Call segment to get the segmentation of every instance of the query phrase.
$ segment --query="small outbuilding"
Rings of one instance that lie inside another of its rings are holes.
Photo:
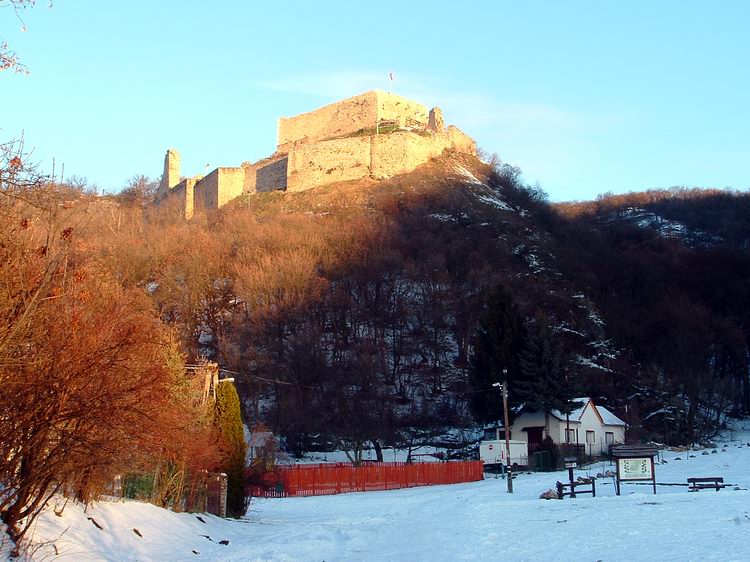
[[[247,456],[246,461],[249,465],[262,460],[264,461],[273,460],[275,452],[278,446],[277,441],[272,432],[268,431],[255,431],[250,434],[247,440]]]

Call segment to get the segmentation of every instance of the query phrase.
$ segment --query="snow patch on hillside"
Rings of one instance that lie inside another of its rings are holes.
[[[639,207],[628,207],[618,213],[620,219],[624,219],[641,228],[654,230],[664,238],[678,239],[690,244],[703,245],[721,242],[721,238],[698,229],[692,229],[683,223],[667,219],[649,210]]]
[[[514,209],[506,203],[498,193],[488,187],[485,183],[480,180],[469,170],[460,164],[456,164],[452,170],[458,174],[459,178],[465,183],[476,189],[476,196],[478,200],[490,206],[506,211],[514,211]]]
[[[612,373],[612,369],[601,365],[590,359],[579,356],[576,359],[576,363],[579,365],[601,370],[605,372]]]
[[[434,213],[430,215],[429,216],[438,220],[438,221],[445,222],[456,222],[457,220],[456,218],[448,214],[444,213]]]
[[[460,164],[456,164],[454,167],[454,171],[462,177],[463,177],[466,182],[472,185],[480,185],[484,186],[484,183],[477,178],[473,173]]]
[[[480,201],[486,204],[497,208],[501,210],[508,211],[513,211],[513,209],[498,196],[500,195],[484,193],[486,194],[478,193],[477,197]]]

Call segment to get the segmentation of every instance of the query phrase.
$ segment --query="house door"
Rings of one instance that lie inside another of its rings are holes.
[[[536,428],[527,428],[528,438],[528,450],[529,454],[533,453],[541,448],[543,439],[543,427]]]

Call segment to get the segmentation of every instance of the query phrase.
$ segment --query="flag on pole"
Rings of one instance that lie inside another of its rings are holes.
[[[394,79],[394,74],[395,73],[391,72],[389,74],[389,94],[390,92],[392,87],[392,83]]]

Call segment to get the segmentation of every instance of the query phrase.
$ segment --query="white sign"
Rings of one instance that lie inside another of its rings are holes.
[[[649,457],[645,457],[641,458],[618,458],[619,478],[621,480],[653,480],[652,465],[652,459]]]

